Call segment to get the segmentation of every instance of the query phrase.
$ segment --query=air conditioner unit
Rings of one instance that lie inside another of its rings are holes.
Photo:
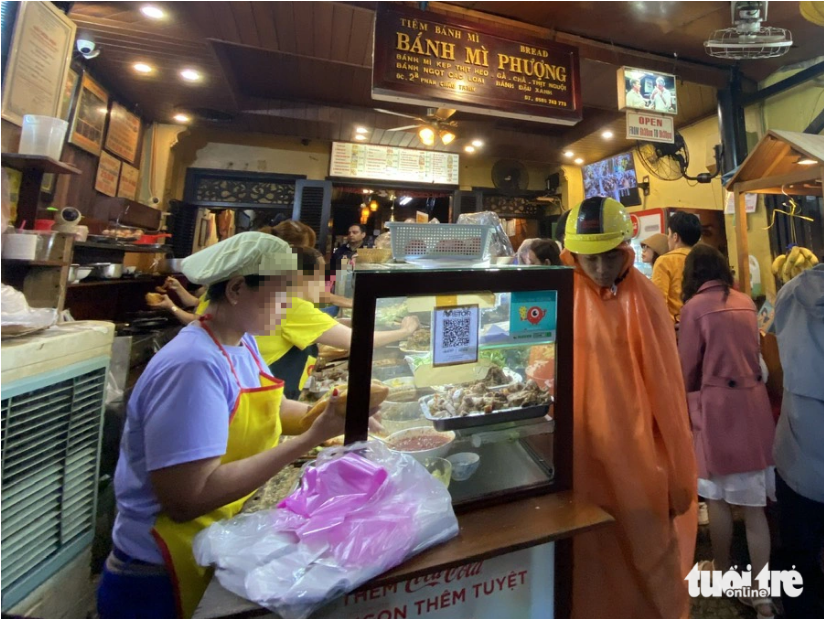
[[[0,499],[2,570],[2,612],[11,609],[89,547],[94,534],[101,435],[107,373],[114,334],[114,324],[101,322],[77,322],[55,327],[39,335],[2,342],[2,398],[0,402]],[[53,591],[54,595],[65,595],[65,591]]]

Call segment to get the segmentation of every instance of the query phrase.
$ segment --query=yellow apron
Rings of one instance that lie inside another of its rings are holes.
[[[229,432],[226,451],[220,463],[227,463],[253,456],[277,445],[282,429],[279,411],[283,393],[283,382],[273,377],[262,367],[255,354],[250,351],[259,367],[261,386],[257,388],[243,388],[230,358],[202,319],[201,323],[226,358],[240,390],[229,420]],[[152,533],[159,547],[176,593],[177,612],[180,619],[189,619],[194,613],[212,577],[212,568],[201,568],[195,561],[192,550],[193,540],[196,534],[215,522],[233,517],[239,512],[251,494],[188,522],[178,523],[162,513],[157,518]]]

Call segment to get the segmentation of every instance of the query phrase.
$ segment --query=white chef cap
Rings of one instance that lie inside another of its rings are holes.
[[[268,234],[257,232],[244,232],[231,237],[184,259],[182,263],[182,273],[193,283],[207,286],[228,280],[236,276],[258,275],[263,276],[274,276],[294,273],[297,269],[297,261],[289,246],[285,241]]]

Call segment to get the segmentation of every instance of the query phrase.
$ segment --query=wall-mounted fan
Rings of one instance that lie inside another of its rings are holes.
[[[689,163],[689,151],[681,133],[675,132],[674,144],[638,141],[636,151],[644,166],[651,174],[663,180],[674,181],[685,176]]]
[[[768,1],[739,0],[731,2],[731,16],[735,26],[714,31],[704,43],[705,52],[714,57],[738,60],[772,58],[781,56],[788,52],[793,43],[791,32],[782,28],[761,26],[767,18]]]
[[[652,174],[660,179],[670,181],[678,180],[682,178],[702,184],[710,183],[712,179],[720,174],[722,166],[723,147],[719,144],[714,147],[715,166],[713,172],[704,172],[691,177],[688,173],[689,161],[689,153],[687,145],[682,135],[676,131],[673,144],[638,141],[636,148],[636,152],[645,168]]]
[[[451,118],[457,110],[442,108],[428,108],[424,118],[394,111],[376,108],[375,111],[386,114],[416,120],[415,124],[396,127],[385,131],[391,132],[402,131],[413,131],[417,132],[422,142],[427,145],[434,145],[438,138],[446,146],[455,140],[456,136],[455,129],[458,123]]]
[[[528,190],[529,184],[529,177],[527,169],[521,161],[504,159],[496,162],[492,169],[492,180],[495,187],[504,193],[509,195],[522,193]]]

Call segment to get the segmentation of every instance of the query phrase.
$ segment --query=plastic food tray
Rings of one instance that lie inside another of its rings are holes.
[[[391,222],[387,224],[391,233],[392,253],[395,260],[409,260],[447,258],[458,260],[483,261],[487,258],[493,227],[487,225],[453,224],[426,224]]]
[[[429,405],[435,396],[422,397],[419,402],[425,418],[433,423],[435,429],[441,431],[456,430],[530,419],[539,418],[549,413],[550,404],[522,408],[497,410],[488,414],[480,412],[465,416],[443,417],[436,417],[431,414]]]

